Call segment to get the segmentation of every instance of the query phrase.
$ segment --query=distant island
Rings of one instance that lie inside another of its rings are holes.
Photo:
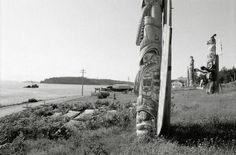
[[[51,77],[53,78],[49,78],[42,81],[40,81],[40,83],[55,84],[82,84],[82,80],[83,78],[83,83],[86,85],[105,85],[122,84],[120,83],[125,84],[129,84],[133,85],[133,82],[123,81],[114,80],[108,79],[92,79],[84,77],[85,78],[79,77]]]

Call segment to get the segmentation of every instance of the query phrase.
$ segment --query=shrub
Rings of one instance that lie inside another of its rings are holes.
[[[25,140],[30,139],[34,139],[44,137],[44,138],[53,139],[64,138],[66,139],[70,137],[70,131],[64,127],[63,126],[65,122],[65,120],[61,118],[53,119],[55,118],[45,117],[40,117],[45,115],[41,115],[41,110],[37,109],[30,117],[24,117],[28,115],[23,114],[26,112],[22,112],[16,115],[9,116],[4,118],[0,120],[0,145],[2,145],[6,143],[11,143],[22,133],[25,139]]]
[[[119,102],[120,101],[114,101],[116,102],[111,102],[109,105],[109,109],[113,110],[117,110],[117,109],[121,108],[121,106]]]
[[[107,100],[97,100],[94,104],[95,109],[96,108],[99,108],[103,106],[109,106],[110,104],[111,103]]]
[[[72,110],[83,111],[87,109],[94,109],[95,108],[93,104],[92,103],[84,102],[78,102],[80,103],[73,104],[71,105],[70,110]]]
[[[34,114],[40,117],[42,116],[45,117],[53,115],[53,111],[52,113],[53,108],[51,106],[49,107],[43,107],[39,109],[35,110]]]
[[[31,103],[38,102],[38,100],[34,98],[30,98],[32,99],[28,99],[28,102]]]
[[[108,97],[110,94],[109,92],[99,92],[97,95],[99,99],[103,99]]]

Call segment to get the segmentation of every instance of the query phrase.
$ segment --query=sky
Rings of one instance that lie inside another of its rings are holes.
[[[91,78],[125,80],[134,81],[137,72],[139,68],[139,48],[135,44],[138,25],[141,15],[141,0],[32,0],[0,0],[0,80],[12,80],[23,81],[28,80],[39,81],[49,77],[72,76],[76,77],[81,76],[81,69],[86,69],[86,77]],[[194,56],[196,68],[206,64],[206,59],[207,49],[206,42],[215,32],[222,42],[223,50],[220,56],[220,67],[224,66],[230,68],[236,65],[236,0],[173,0],[173,34],[172,57],[172,80],[181,76],[186,76],[187,68],[190,62],[190,56]]]

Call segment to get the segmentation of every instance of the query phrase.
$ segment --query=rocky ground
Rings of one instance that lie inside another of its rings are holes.
[[[130,125],[131,121],[135,118],[135,107],[134,109],[135,96],[132,94],[128,94],[116,93],[116,99],[114,99],[114,93],[105,99],[98,99],[96,96],[84,97],[71,100],[67,100],[61,103],[45,104],[35,107],[30,107],[23,111],[6,116],[0,119],[0,154],[23,154],[30,153],[34,154],[38,152],[34,147],[26,142],[32,141],[37,142],[43,139],[55,141],[63,139],[65,140],[71,138],[75,134],[86,132],[90,130],[97,130],[103,128],[107,129],[114,127],[120,128],[124,128]],[[84,152],[93,153],[95,152],[88,149],[89,150]]]

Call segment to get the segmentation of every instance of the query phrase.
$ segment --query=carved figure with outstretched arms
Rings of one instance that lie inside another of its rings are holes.
[[[219,67],[219,59],[217,54],[216,53],[216,38],[215,40],[216,34],[215,34],[209,39],[211,40],[207,41],[208,51],[209,52],[207,56],[207,63],[206,67],[204,66],[201,67],[201,71],[200,69],[195,69],[195,71],[198,71],[202,73],[206,74],[207,81],[207,85],[206,92],[209,94],[215,93],[219,91],[218,73]]]

